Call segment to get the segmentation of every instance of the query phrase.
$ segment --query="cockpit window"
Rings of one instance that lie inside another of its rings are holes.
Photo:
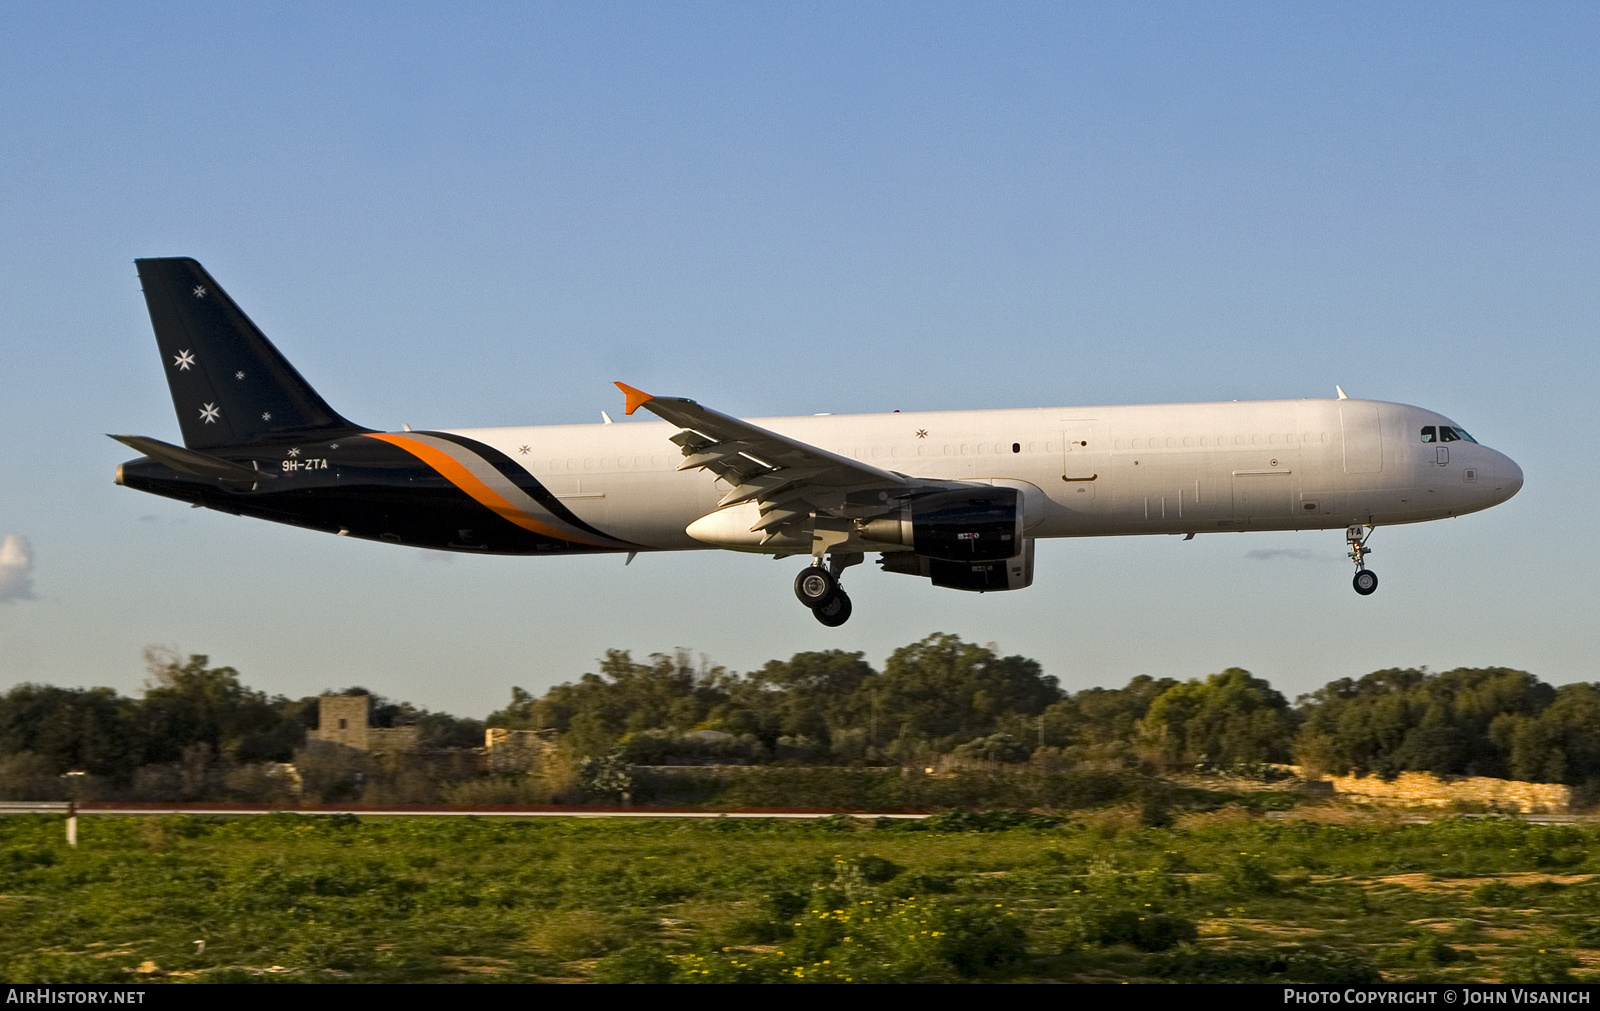
[[[1453,430],[1457,437],[1461,440],[1473,443],[1478,442],[1472,436],[1463,429],[1456,426]]]
[[[1447,442],[1458,441],[1458,437],[1455,431],[1449,426],[1439,426],[1439,437],[1441,442]]]
[[[1421,441],[1424,443],[1432,443],[1436,441],[1437,435],[1435,426],[1424,426],[1421,430]]]

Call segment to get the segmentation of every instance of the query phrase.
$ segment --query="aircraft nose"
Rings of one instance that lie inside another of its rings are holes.
[[[1502,454],[1497,465],[1496,498],[1498,502],[1504,502],[1517,494],[1523,486],[1524,478],[1521,468],[1510,458]]]

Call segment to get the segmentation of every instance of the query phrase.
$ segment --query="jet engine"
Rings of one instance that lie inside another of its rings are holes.
[[[872,519],[858,525],[863,540],[909,546],[917,555],[961,561],[997,561],[1016,555],[1023,539],[1022,515],[1019,492],[1015,488],[997,487],[952,490],[915,499],[895,517]]]
[[[962,561],[934,558],[907,552],[888,552],[881,556],[880,563],[884,571],[915,575],[930,579],[934,586],[980,592],[1022,589],[1032,584],[1034,569],[1034,539],[1024,539],[1021,553],[1006,559],[986,561]]]
[[[885,570],[929,578],[937,586],[982,592],[1023,588],[1031,584],[1033,567],[1033,541],[1023,535],[1023,510],[1018,489],[1007,487],[958,489],[914,499],[897,517],[871,519],[859,525],[861,540],[908,546],[912,551],[886,552],[880,561]]]

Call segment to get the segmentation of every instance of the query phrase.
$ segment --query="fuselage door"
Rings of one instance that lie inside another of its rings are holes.
[[[1374,404],[1358,401],[1339,401],[1339,408],[1344,447],[1344,469],[1347,474],[1368,473],[1379,473],[1382,469],[1382,441],[1378,406]]]
[[[1066,485],[1066,505],[1092,501],[1102,465],[1106,459],[1105,448],[1099,444],[1097,424],[1091,421],[1071,421],[1063,423],[1064,452],[1062,477]]]

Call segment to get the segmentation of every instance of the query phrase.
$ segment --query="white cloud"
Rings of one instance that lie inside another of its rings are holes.
[[[30,545],[26,537],[16,534],[8,534],[0,543],[0,604],[13,600],[32,599],[33,560]]]

